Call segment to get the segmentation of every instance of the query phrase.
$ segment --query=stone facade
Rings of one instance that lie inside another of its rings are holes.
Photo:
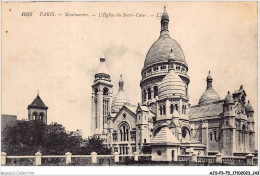
[[[92,86],[92,134],[103,137],[108,146],[112,147],[113,151],[124,155],[131,154],[135,152],[142,153],[151,153],[153,160],[160,161],[177,161],[177,156],[197,153],[198,156],[203,155],[215,155],[220,152],[225,156],[244,155],[255,152],[254,111],[249,101],[246,103],[246,93],[242,86],[236,91],[232,93],[228,92],[227,96],[222,100],[213,88],[213,78],[210,71],[206,79],[207,86],[205,91],[199,100],[197,105],[191,106],[189,103],[188,86],[190,81],[188,74],[188,66],[185,59],[184,54],[179,44],[170,37],[168,27],[169,17],[165,9],[161,19],[161,30],[159,39],[153,44],[149,50],[145,59],[144,66],[141,72],[142,78],[140,83],[141,91],[141,103],[136,106],[131,104],[128,99],[123,90],[123,80],[122,75],[119,81],[119,90],[116,96],[112,96],[113,86],[105,63],[105,59],[103,58]],[[106,88],[106,97],[103,96]]]

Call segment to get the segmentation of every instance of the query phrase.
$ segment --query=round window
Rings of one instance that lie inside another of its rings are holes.
[[[157,151],[157,154],[160,156],[162,154],[161,151]]]

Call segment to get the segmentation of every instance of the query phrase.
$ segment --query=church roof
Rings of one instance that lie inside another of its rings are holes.
[[[166,125],[163,125],[159,132],[156,135],[152,140],[151,143],[160,144],[160,143],[165,144],[179,144],[180,142],[178,140],[172,133],[169,129],[167,125],[169,124]]]
[[[135,114],[136,114],[136,108],[138,107],[134,106],[125,104],[124,106],[126,107]]]
[[[144,111],[149,112],[150,111],[147,106],[142,105],[138,104],[138,106],[136,110],[137,111]]]
[[[29,106],[28,104],[28,108],[37,108],[44,109],[48,109],[48,108],[44,103],[38,94],[37,96]]]
[[[222,112],[223,114],[223,108],[224,100],[220,100],[209,104],[201,105],[191,106],[188,111],[188,115],[190,119],[196,119],[206,117],[210,117],[219,116]]]

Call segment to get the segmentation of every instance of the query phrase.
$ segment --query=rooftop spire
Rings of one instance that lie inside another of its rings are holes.
[[[39,89],[37,89],[37,96],[39,96]]]
[[[105,60],[106,62],[106,60],[103,53],[102,53],[100,57],[100,64],[97,70],[96,74],[102,73],[105,74],[109,75],[108,69],[107,68]]]
[[[124,82],[122,77],[122,73],[120,76],[119,83],[119,91],[123,91]]]
[[[209,71],[207,78],[207,89],[210,88],[212,88],[212,83],[213,79],[211,75],[210,70]]]
[[[168,28],[169,18],[168,14],[166,10],[166,6],[164,6],[164,11],[161,18],[161,35],[162,33],[162,32],[167,31],[168,33]]]

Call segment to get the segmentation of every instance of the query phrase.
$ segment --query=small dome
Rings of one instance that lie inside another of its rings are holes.
[[[228,90],[228,93],[224,100],[224,104],[234,104],[234,101],[232,96],[230,92]]]
[[[202,95],[199,100],[199,103],[197,104],[201,105],[214,102],[215,101],[221,100],[220,99],[220,98],[217,92],[212,88],[208,88]]]
[[[125,103],[130,103],[129,99],[125,94],[123,88],[124,82],[122,76],[123,75],[120,75],[119,86],[119,90],[117,95],[113,97],[111,110],[113,111],[111,112],[119,112],[119,111]]]
[[[211,75],[210,70],[209,72],[206,80],[207,82],[207,87],[205,91],[200,98],[198,104],[200,105],[209,104],[207,103],[212,103],[212,102],[220,100],[220,98],[217,92],[214,90],[212,85],[213,79]]]
[[[246,106],[247,107],[245,107],[247,112],[254,112],[253,108],[249,100],[248,101],[248,102]]]
[[[170,70],[169,72],[164,78],[159,86],[158,91],[158,95],[159,99],[165,98],[168,97],[172,97],[176,95],[186,96],[184,95],[186,95],[185,91],[186,92],[185,86],[182,80],[179,76],[179,75],[175,73],[175,70]]]

